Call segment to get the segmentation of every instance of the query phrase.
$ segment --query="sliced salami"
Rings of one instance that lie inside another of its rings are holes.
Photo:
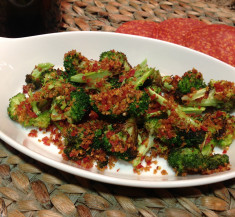
[[[159,28],[155,29],[153,35],[154,38],[170,42],[178,44],[183,45],[183,39],[186,34],[190,31],[198,27],[204,26],[208,25],[207,24],[201,21],[195,19],[187,18],[173,18],[164,21],[160,23]]]
[[[222,24],[211,24],[213,25],[208,25],[203,27],[194,29],[186,34],[184,38],[184,42],[183,44],[187,47],[191,48],[209,55],[214,57],[229,64],[233,66],[235,66],[235,27],[230,26]]]
[[[153,38],[153,30],[154,32],[157,27],[158,29],[159,24],[155,22],[151,21],[143,20],[132,20],[134,21],[129,21],[123,24],[117,28],[116,32],[119,33],[129,34],[141,36]]]

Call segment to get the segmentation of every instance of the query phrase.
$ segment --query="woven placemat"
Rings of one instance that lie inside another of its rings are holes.
[[[134,20],[144,20],[142,19],[158,22],[171,18],[192,18],[201,20],[209,24],[213,23],[220,24],[224,24],[234,26],[235,22],[235,11],[225,6],[219,6],[214,3],[197,0],[141,0],[88,0],[62,0],[61,5],[62,17],[62,21],[60,25],[60,31],[95,31],[99,30],[104,31],[115,31],[123,22]]]
[[[116,217],[133,217],[137,216],[152,217],[184,217],[203,216],[212,217],[223,216],[230,217],[235,216],[235,179],[224,182],[214,184],[195,187],[168,189],[144,189],[119,186],[92,181],[63,172],[52,168],[34,160],[20,153],[1,141],[0,143],[0,216],[19,217],[23,216],[28,217],[32,216],[47,217],[80,217],[97,217],[101,216]]]

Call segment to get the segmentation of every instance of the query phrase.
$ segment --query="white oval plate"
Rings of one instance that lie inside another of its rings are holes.
[[[169,175],[161,175],[160,171],[155,175],[152,171],[143,173],[140,175],[133,173],[133,169],[128,163],[118,162],[114,169],[103,172],[98,171],[95,167],[90,170],[83,169],[64,161],[55,146],[46,146],[34,139],[27,136],[29,130],[24,129],[16,123],[10,120],[7,114],[7,109],[10,98],[22,90],[26,74],[30,73],[36,64],[44,62],[50,62],[58,66],[63,66],[63,55],[70,50],[75,49],[89,58],[98,59],[101,52],[113,49],[124,52],[126,54],[129,61],[133,66],[147,58],[149,66],[158,68],[162,74],[176,74],[181,75],[186,71],[195,68],[202,72],[206,81],[212,78],[217,80],[224,79],[235,81],[235,68],[213,58],[198,52],[173,44],[153,39],[115,33],[95,32],[66,32],[16,39],[12,39],[0,38],[0,97],[1,101],[0,108],[0,137],[6,142],[19,151],[33,158],[46,164],[69,173],[90,179],[107,183],[129,186],[149,188],[158,187],[180,187],[193,186],[212,183],[229,179],[235,177],[235,158],[231,157],[235,155],[235,144],[232,145],[228,153],[232,167],[230,171],[209,175],[194,175],[183,177],[176,177],[165,161],[158,158],[158,165],[152,165],[153,169],[159,166],[167,171]]]

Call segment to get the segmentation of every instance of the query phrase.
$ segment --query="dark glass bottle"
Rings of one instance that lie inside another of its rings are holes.
[[[1,25],[4,25],[0,29],[0,36],[11,37],[22,37],[35,35],[53,32],[57,31],[60,19],[60,0],[1,0],[0,7],[1,7],[0,12],[3,15],[0,18]]]

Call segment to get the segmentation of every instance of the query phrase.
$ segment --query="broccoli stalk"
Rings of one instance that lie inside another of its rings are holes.
[[[182,106],[178,105],[182,108],[180,109],[187,114],[198,115],[202,114],[205,110],[205,108],[203,107],[190,107]],[[153,117],[157,117],[166,114],[163,111],[159,110],[155,110],[151,111],[151,110],[147,112],[145,116],[148,119]]]
[[[77,74],[71,77],[70,80],[70,81],[78,83],[81,83],[94,84],[93,86],[100,80],[109,76],[113,74],[112,73],[108,71],[98,70],[100,71],[94,72],[90,72],[83,74],[84,73]]]
[[[154,139],[154,137],[150,135],[148,138],[143,141],[142,140],[138,142],[138,146],[137,151],[138,152],[137,156],[132,162],[133,167],[137,167],[141,162],[143,158],[155,144]]]
[[[135,89],[138,89],[144,85],[145,81],[151,77],[152,76],[158,77],[160,75],[159,71],[158,71],[153,68],[148,67],[147,63],[147,59],[144,60],[144,61],[132,69],[121,76],[120,78],[122,81],[122,85],[126,84],[130,84],[134,86]]]
[[[188,106],[193,106],[210,107],[214,107],[218,109],[223,109],[227,111],[231,111],[234,107],[235,101],[235,87],[234,82],[226,81],[222,80],[218,81],[211,80],[209,83],[208,87],[198,90],[196,90],[182,97],[182,101]]]
[[[170,102],[162,96],[153,91],[151,88],[148,88],[148,90],[151,96],[153,96],[156,101],[161,105],[163,106],[167,106],[168,107],[167,112],[168,116],[169,115],[171,114],[171,110],[174,110],[178,116],[179,119],[185,122],[186,125],[190,128],[200,128],[200,123],[195,120],[189,116],[184,112],[183,113],[182,107],[175,103]]]
[[[179,106],[182,111],[187,114],[197,114],[195,115],[201,114],[205,111],[205,107],[191,107],[183,106]]]

